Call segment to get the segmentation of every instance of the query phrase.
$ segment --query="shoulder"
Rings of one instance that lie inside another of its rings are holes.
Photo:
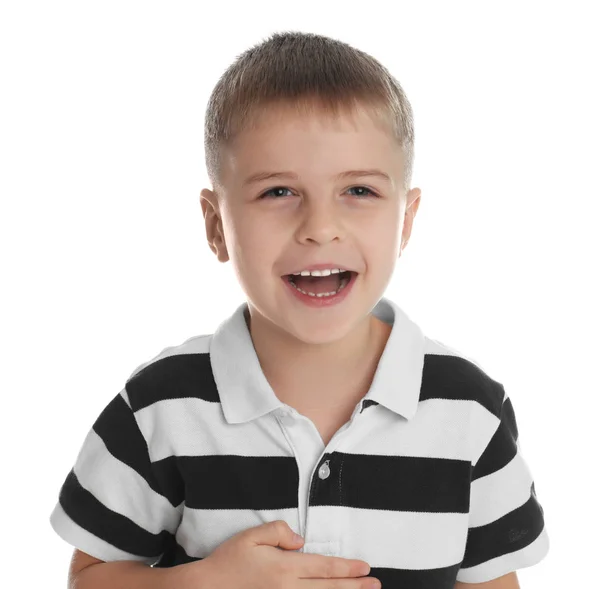
[[[501,413],[505,392],[503,385],[488,374],[478,362],[471,357],[437,340],[426,337],[422,387],[422,395],[431,395],[432,398],[441,394],[446,398],[457,400],[472,401],[485,409],[498,418]]]
[[[134,412],[158,401],[187,396],[198,396],[199,389],[206,390],[206,387],[198,387],[200,383],[212,383],[212,374],[209,351],[212,334],[195,336],[186,340],[179,345],[166,347],[151,359],[138,366],[130,375],[127,380],[125,386],[131,407]]]

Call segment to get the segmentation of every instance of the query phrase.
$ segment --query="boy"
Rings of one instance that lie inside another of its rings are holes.
[[[375,59],[339,41],[312,34],[278,33],[241,55],[223,75],[210,97],[206,115],[205,145],[207,170],[214,189],[201,191],[208,245],[222,263],[230,260],[248,299],[213,334],[191,338],[138,367],[95,422],[63,487],[50,521],[56,532],[76,548],[70,574],[78,589],[133,586],[226,589],[272,587],[359,589],[372,582],[391,589],[404,587],[518,589],[516,570],[540,562],[549,550],[548,536],[530,472],[520,452],[515,414],[502,386],[465,357],[427,336],[396,304],[382,296],[411,233],[422,191],[410,187],[414,139],[411,107],[397,81]],[[303,545],[292,538],[291,529],[303,535]]]

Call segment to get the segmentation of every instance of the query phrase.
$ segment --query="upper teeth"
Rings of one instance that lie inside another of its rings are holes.
[[[293,275],[312,276],[327,276],[331,274],[345,272],[345,270],[336,268],[336,269],[312,270],[313,271],[306,270],[299,272],[293,274]]]

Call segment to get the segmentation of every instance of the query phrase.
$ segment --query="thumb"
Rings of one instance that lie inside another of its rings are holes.
[[[297,550],[303,543],[303,538],[294,532],[284,520],[276,520],[256,527],[249,530],[252,540],[257,544],[268,545],[285,549]]]

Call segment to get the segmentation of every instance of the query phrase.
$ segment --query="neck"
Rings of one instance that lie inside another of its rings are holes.
[[[391,330],[390,326],[369,314],[348,334],[341,340],[327,344],[316,345],[303,343],[263,321],[254,321],[246,317],[256,353],[263,371],[275,393],[282,401],[287,402],[294,396],[306,397],[312,395],[323,398],[323,391],[328,391],[328,397],[333,400],[337,397],[349,395],[349,389],[354,391],[354,396],[363,397],[369,387]]]

